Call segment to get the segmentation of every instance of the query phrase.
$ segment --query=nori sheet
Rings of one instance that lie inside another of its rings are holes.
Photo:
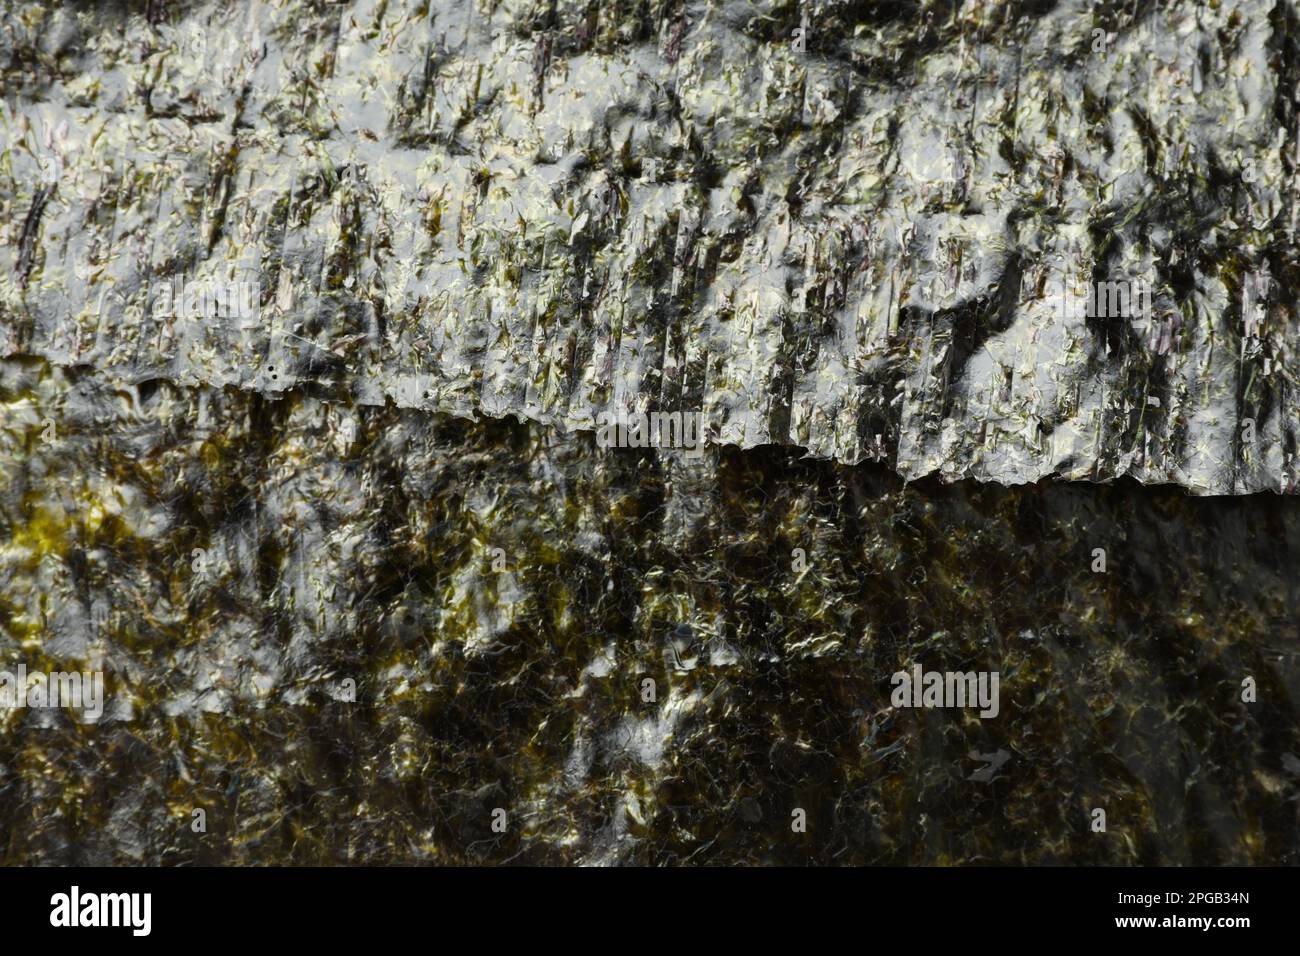
[[[713,443],[793,445],[841,462],[884,461],[909,479],[929,474],[1017,483],[1046,477],[1176,483],[1202,495],[1295,490],[1295,378],[1298,26],[1293,2],[811,2],[534,0],[49,4],[3,0],[0,195],[10,241],[0,251],[0,349],[65,365],[91,364],[131,383],[160,378],[273,393],[310,381],[344,386],[361,404],[396,403],[459,415],[520,416],[572,430],[593,428],[600,411],[693,410],[704,414]],[[257,316],[244,322],[155,318],[159,290],[180,276],[199,282],[248,281],[261,289]],[[1140,319],[1060,315],[1052,291],[1118,281],[1147,283],[1153,307]]]
[[[106,670],[110,705],[97,725],[60,711],[0,711],[0,860],[9,863],[992,863],[1300,863],[1300,662],[1292,543],[1300,555],[1300,503],[1293,496],[1203,497],[1137,485],[905,483],[881,465],[807,461],[787,449],[712,449],[695,461],[678,452],[596,448],[592,438],[511,421],[470,422],[417,410],[358,406],[303,386],[278,396],[154,383],[127,391],[32,360],[1,363],[0,664]],[[984,721],[971,710],[893,710],[890,675],[918,662],[928,669],[1001,672],[1000,715]],[[1107,832],[1091,832],[1092,809],[1106,810]],[[207,833],[191,832],[193,809],[206,811]],[[806,811],[807,832],[791,831],[793,809]],[[1257,702],[1242,702],[1245,677],[1257,683]],[[490,829],[495,808],[507,812],[505,833]],[[1106,572],[1093,572],[1096,547],[1107,551]]]
[[[1295,484],[1296,6],[1288,2],[596,2],[0,2],[0,668],[103,669],[110,701],[98,724],[66,711],[0,709],[0,864],[420,863],[1223,864],[1300,863],[1300,622],[1290,544],[1300,540]],[[1001,673],[1001,713],[892,709],[890,674],[913,666]],[[698,460],[671,450],[598,448],[590,431],[598,411],[701,410],[711,445]],[[1048,285],[1131,278],[1152,283],[1155,313],[1143,322],[1059,318]],[[175,281],[258,283],[254,321],[158,319],[158,290]]]

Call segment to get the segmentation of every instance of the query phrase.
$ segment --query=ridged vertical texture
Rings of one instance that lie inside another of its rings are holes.
[[[701,411],[712,443],[795,445],[840,462],[883,460],[908,479],[930,474],[1017,483],[1048,477],[1178,483],[1197,493],[1292,492],[1295,478],[1297,69],[1300,28],[1293,3],[946,3],[270,2],[183,5],[3,4],[0,196],[6,242],[0,252],[0,349],[65,365],[89,364],[128,383],[157,379],[276,393],[308,381],[340,386],[359,402],[410,405],[457,415],[518,416],[569,429],[593,428],[600,411]],[[200,284],[247,280],[260,290],[252,317],[158,318],[159,291],[180,278]],[[1093,283],[1132,281],[1150,288],[1152,308],[1141,318],[1071,316],[1053,290],[1080,295]]]

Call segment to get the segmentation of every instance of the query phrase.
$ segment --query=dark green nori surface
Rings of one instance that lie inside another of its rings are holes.
[[[335,396],[294,389],[273,402],[255,394],[149,385],[110,389],[94,376],[16,359],[0,364],[0,666],[104,662],[111,705],[96,727],[62,713],[0,712],[0,860],[6,863],[642,862],[647,863],[1297,863],[1300,772],[1295,554],[1300,553],[1300,501],[1276,496],[1198,499],[1172,489],[1056,484],[1005,487],[928,479],[907,486],[882,466],[803,461],[784,449],[713,450],[695,463],[671,453],[595,449],[592,439],[502,420],[477,424],[413,410],[353,406]],[[918,661],[930,669],[1000,670],[1001,714],[889,709],[889,674]],[[1107,833],[1089,831],[1091,808],[1107,810]],[[93,604],[112,603],[102,633],[91,622]],[[1257,679],[1258,703],[1240,701],[1244,677]],[[807,834],[791,832],[794,807],[807,810]],[[194,807],[206,809],[208,832],[191,832]],[[1091,572],[1095,547],[1107,549],[1107,573]],[[792,549],[805,548],[809,571],[792,571]],[[508,811],[507,833],[490,830],[496,807]],[[356,680],[356,702],[338,699],[344,678]],[[656,702],[642,700],[643,678],[656,681]],[[205,550],[207,569],[193,571],[193,548]],[[59,421],[53,442],[42,439],[44,420]]]

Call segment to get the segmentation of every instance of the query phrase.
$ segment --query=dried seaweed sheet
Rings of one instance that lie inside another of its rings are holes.
[[[1176,483],[1198,493],[1292,492],[1295,484],[1295,284],[1297,23],[1293,4],[1238,0],[1192,3],[983,2],[975,3],[271,2],[41,6],[5,0],[0,62],[4,85],[0,194],[9,240],[0,251],[0,348],[67,366],[89,364],[128,383],[157,379],[274,394],[308,381],[343,387],[353,399],[469,416],[517,416],[570,430],[592,428],[601,411],[698,410],[714,443],[792,445],[840,462],[885,461],[903,475],[1024,482],[1046,477]],[[157,318],[158,296],[179,279],[193,283],[249,282],[258,289],[256,313],[238,320]],[[1141,317],[1070,314],[1050,291],[1114,282],[1144,283],[1151,305]]]
[[[1289,554],[1300,551],[1300,501],[1293,497],[1200,498],[1136,485],[904,483],[881,465],[801,460],[794,450],[715,448],[702,457],[595,447],[593,438],[508,421],[471,422],[411,409],[369,407],[295,388],[272,402],[253,392],[155,385],[126,391],[28,359],[0,366],[0,670],[84,662],[107,672],[108,706],[94,725],[66,711],[0,710],[0,859],[7,863],[819,863],[1294,864],[1300,860],[1297,587]],[[1001,671],[1001,713],[986,721],[970,710],[893,709],[890,674],[912,667]],[[1091,832],[1092,809],[1106,809],[1108,833]],[[1246,677],[1258,685],[1257,702],[1242,701]],[[806,812],[806,832],[791,830],[793,810]],[[192,832],[194,810],[205,811],[207,831]]]

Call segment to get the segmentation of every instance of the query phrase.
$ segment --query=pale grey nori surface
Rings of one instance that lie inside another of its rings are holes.
[[[35,355],[133,382],[157,378],[270,392],[321,379],[369,405],[386,399],[459,415],[521,416],[570,429],[590,428],[600,409],[703,409],[713,442],[794,444],[838,461],[886,460],[904,475],[1023,482],[1049,476],[1179,483],[1200,494],[1294,489],[1297,412],[1293,398],[1296,49],[1293,7],[1254,0],[1190,3],[808,4],[807,51],[795,50],[796,5],[759,3],[323,2],[38,5],[4,0],[0,52],[5,104],[0,121],[0,355]],[[256,322],[157,321],[147,314],[159,286],[175,276],[258,280],[264,296]],[[1044,290],[1050,281],[1144,278],[1156,289],[1152,321],[1099,323],[1058,319]],[[1272,279],[1258,336],[1244,334],[1243,278],[1252,273]],[[1104,56],[1092,52],[1095,29],[1114,33]],[[58,186],[41,187],[43,157]]]

